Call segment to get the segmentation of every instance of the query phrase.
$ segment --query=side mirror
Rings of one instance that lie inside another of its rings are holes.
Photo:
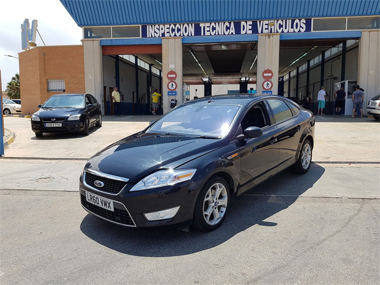
[[[41,108],[43,106],[40,104],[39,103],[38,108]]]
[[[243,132],[246,138],[257,138],[263,135],[262,131],[259,127],[255,127],[251,126],[251,127],[246,128]]]

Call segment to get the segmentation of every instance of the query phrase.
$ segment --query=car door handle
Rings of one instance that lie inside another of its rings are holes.
[[[278,140],[276,136],[274,139],[273,137],[270,141],[271,146],[272,145],[276,142],[278,142],[276,141]]]

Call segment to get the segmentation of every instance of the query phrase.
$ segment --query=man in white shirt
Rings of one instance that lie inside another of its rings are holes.
[[[325,109],[325,105],[326,95],[325,88],[323,85],[318,93],[318,110],[317,115],[324,115],[323,112],[324,107]]]

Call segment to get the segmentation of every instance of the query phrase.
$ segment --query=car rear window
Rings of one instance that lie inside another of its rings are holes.
[[[379,100],[380,98],[380,94],[376,96],[371,99],[372,100]]]

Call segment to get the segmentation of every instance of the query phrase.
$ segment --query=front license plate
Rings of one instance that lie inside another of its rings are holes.
[[[45,127],[62,127],[62,123],[45,123]]]
[[[110,211],[114,211],[113,201],[100,196],[94,194],[87,191],[85,191],[86,195],[86,201],[102,208]]]

